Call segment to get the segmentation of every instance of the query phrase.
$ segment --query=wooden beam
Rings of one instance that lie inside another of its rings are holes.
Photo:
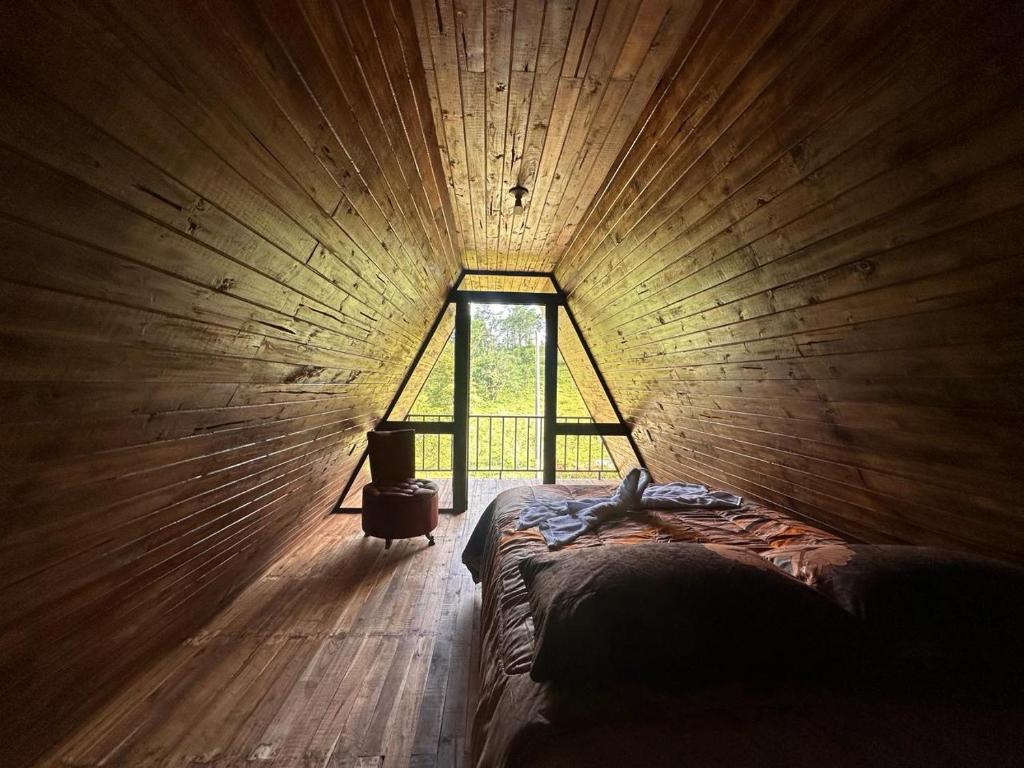
[[[507,277],[544,277],[553,280],[554,276],[552,272],[505,269],[464,269],[462,275],[487,275]]]
[[[615,423],[564,423],[560,422],[555,424],[555,434],[560,435],[576,435],[585,436],[589,435],[610,436],[628,436],[630,432],[629,424]]]
[[[394,430],[411,429],[420,434],[454,434],[456,427],[456,421],[440,421],[436,422],[403,420],[404,421],[385,421],[378,423],[377,429],[383,431]]]
[[[463,300],[473,303],[508,304],[523,305],[534,305],[557,306],[561,304],[562,300],[557,293],[538,293],[495,291],[458,291],[457,300]]]
[[[454,406],[455,426],[453,438],[453,507],[457,513],[463,512],[467,509],[468,491],[468,438],[470,383],[470,355],[471,311],[469,302],[460,298],[456,303],[454,379]]]
[[[558,351],[557,347],[558,331],[558,303],[548,303],[545,308],[544,405],[543,480],[547,485],[556,482],[555,464],[556,460],[557,414],[557,371]]]

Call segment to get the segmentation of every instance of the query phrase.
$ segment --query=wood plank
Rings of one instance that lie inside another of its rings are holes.
[[[336,766],[372,765],[409,766],[428,758],[436,765],[466,764],[468,724],[476,704],[472,695],[480,593],[459,559],[475,520],[496,493],[521,481],[472,480],[468,514],[442,516],[434,548],[421,539],[402,540],[386,551],[381,541],[362,537],[357,516],[338,514],[318,523],[314,533],[300,538],[216,616],[165,655],[156,658],[102,708],[49,754],[44,762],[96,766],[111,760],[135,765],[200,764],[291,766],[308,762]]]

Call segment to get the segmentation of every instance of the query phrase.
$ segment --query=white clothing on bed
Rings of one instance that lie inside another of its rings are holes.
[[[584,533],[598,528],[604,521],[641,509],[738,509],[742,504],[742,497],[719,491],[711,492],[704,485],[676,482],[651,486],[649,472],[641,467],[630,471],[614,494],[608,497],[555,502],[540,501],[528,506],[522,511],[517,526],[517,531],[537,526],[551,550],[572,542]]]

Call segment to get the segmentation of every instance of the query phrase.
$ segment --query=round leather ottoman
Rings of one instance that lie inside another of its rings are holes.
[[[365,535],[385,539],[385,548],[389,548],[393,539],[426,536],[431,546],[435,543],[431,533],[438,523],[438,486],[429,480],[409,479],[387,485],[370,484],[365,486],[362,493],[362,527]]]

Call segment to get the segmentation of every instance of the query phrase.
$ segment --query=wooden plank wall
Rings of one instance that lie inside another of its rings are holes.
[[[5,3],[0,11],[0,450],[4,466],[0,486],[0,764],[13,767],[28,762],[146,659],[186,636],[292,543],[314,531],[332,505],[360,452],[362,436],[391,398],[457,272],[461,251],[443,175],[412,15],[405,1],[124,3]]]
[[[934,543],[1024,560],[1024,464],[1020,445],[1024,418],[1024,306],[1024,104],[1023,9],[1017,2],[967,2],[741,0],[707,6],[656,91],[596,201],[570,239],[555,271],[599,363],[657,478],[691,478],[733,488],[868,540]]]

